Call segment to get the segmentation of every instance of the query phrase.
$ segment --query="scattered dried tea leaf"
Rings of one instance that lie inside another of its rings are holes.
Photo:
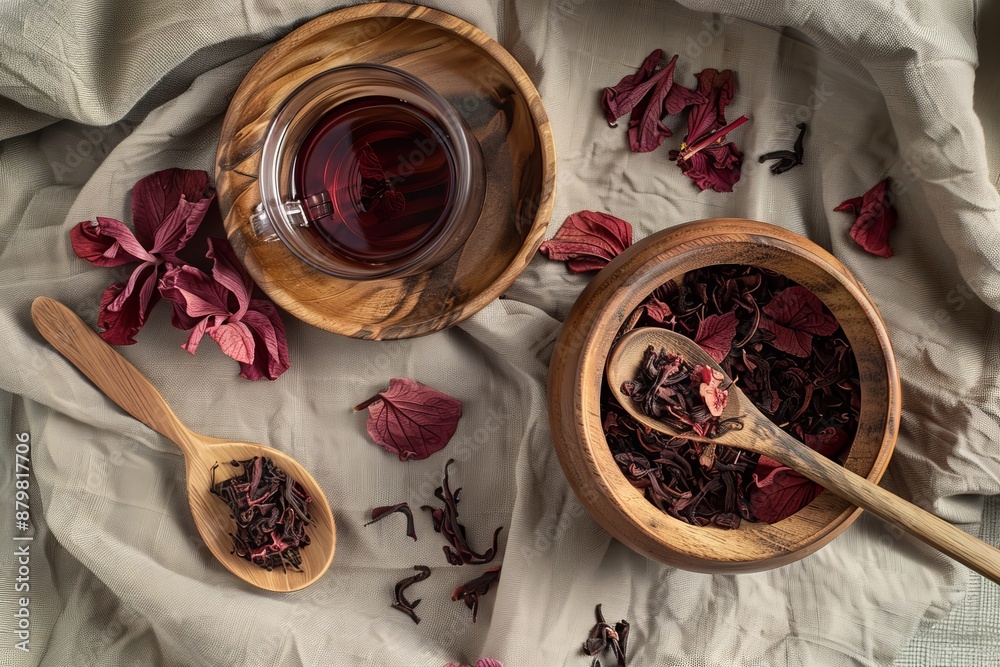
[[[472,564],[486,564],[493,560],[497,552],[498,537],[503,527],[498,527],[493,535],[492,546],[480,555],[468,546],[465,527],[458,522],[458,507],[461,488],[451,491],[448,468],[455,460],[449,459],[445,466],[443,484],[435,490],[435,496],[445,504],[442,508],[436,508],[425,504],[421,509],[431,512],[435,532],[441,533],[449,544],[442,548],[449,563],[453,565]]]
[[[735,338],[738,321],[735,312],[730,312],[720,315],[711,315],[700,321],[694,340],[716,361],[720,363],[728,356]]]
[[[77,255],[99,267],[115,267],[138,262],[127,281],[110,285],[102,295],[98,322],[103,340],[115,345],[135,344],[135,334],[141,329],[161,295],[157,290],[158,280],[171,264],[180,262],[176,255],[191,238],[202,221],[215,195],[205,172],[179,169],[168,169],[148,175],[135,184],[132,194],[132,211],[134,234],[123,222],[99,216],[95,221],[83,221],[70,230],[71,245]]]
[[[215,474],[218,464],[212,467],[211,493],[220,497],[230,508],[237,527],[235,534],[231,534],[234,542],[233,553],[269,571],[277,567],[299,571],[302,560],[300,549],[311,544],[305,527],[312,523],[308,506],[312,499],[304,487],[266,457],[254,457],[243,461],[232,461],[231,466],[243,468],[240,474],[216,483]]]
[[[407,524],[406,534],[415,541],[417,540],[412,512],[407,502],[403,502],[398,504],[374,508],[371,512],[371,520],[363,525],[367,526],[375,523],[394,513],[398,512],[406,516]]]
[[[416,613],[415,609],[421,601],[421,598],[410,602],[405,595],[405,590],[412,585],[429,578],[431,571],[429,567],[421,565],[417,565],[413,568],[417,570],[417,574],[404,578],[395,585],[394,590],[394,601],[391,607],[407,614],[418,625],[421,620]]]
[[[388,451],[397,455],[401,461],[424,459],[445,447],[455,432],[462,413],[462,405],[459,400],[418,382],[404,378],[392,378],[387,390],[378,393],[354,408],[355,412],[368,408],[367,431],[375,442]]]
[[[800,130],[794,145],[793,150],[779,150],[766,153],[759,156],[758,160],[761,164],[769,160],[775,160],[775,163],[770,167],[772,173],[776,175],[782,174],[790,169],[803,163],[803,147],[804,137],[807,127],[806,123],[799,123],[795,126]]]
[[[226,239],[209,238],[207,256],[213,260],[212,276],[191,265],[171,265],[160,280],[160,293],[173,304],[172,323],[177,328],[190,331],[188,341],[181,347],[191,354],[196,352],[203,337],[206,333],[218,343],[223,353],[238,361],[241,367],[240,376],[250,380],[267,379],[274,380],[289,368],[288,348],[284,327],[276,308],[269,300],[252,298],[253,282]]]
[[[780,350],[799,357],[808,357],[811,351],[812,339],[814,334],[826,336],[837,330],[838,324],[835,318],[815,295],[805,287],[793,286],[775,294],[771,301],[761,309],[766,317],[762,317],[760,323],[761,328],[771,331],[775,336],[769,342]]]
[[[661,350],[657,352],[651,344],[646,348],[636,379],[622,383],[620,393],[627,397],[646,415],[670,425],[681,436],[686,432],[692,431],[702,437],[712,438],[729,430],[743,428],[739,419],[719,420],[728,400],[728,390],[721,387],[722,373],[706,366],[693,364],[683,357]]]
[[[629,622],[623,618],[612,627],[604,618],[600,604],[598,604],[595,611],[597,622],[590,632],[583,646],[583,652],[588,656],[597,656],[610,648],[616,659],[618,667],[626,667],[627,653],[627,641],[630,628]]]
[[[457,601],[461,599],[472,612],[474,624],[477,619],[479,600],[488,593],[491,588],[499,579],[502,565],[486,570],[483,574],[457,587],[453,593],[452,600]]]
[[[567,217],[563,224],[552,239],[541,244],[540,252],[551,260],[565,261],[570,270],[576,273],[599,270],[632,244],[632,226],[627,222],[609,214],[585,210]]]
[[[888,239],[897,222],[897,213],[892,203],[888,187],[890,179],[886,178],[875,185],[861,197],[846,200],[833,210],[851,212],[856,218],[849,235],[865,250],[874,255],[887,258],[894,255],[888,243]]]

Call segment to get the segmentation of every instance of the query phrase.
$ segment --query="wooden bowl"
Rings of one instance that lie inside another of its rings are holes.
[[[848,270],[829,253],[801,236],[768,224],[740,219],[710,219],[680,225],[645,238],[622,253],[593,279],[569,313],[555,348],[549,370],[548,402],[552,433],[558,457],[571,486],[595,519],[613,536],[640,553],[673,566],[706,573],[735,573],[765,570],[793,562],[818,550],[847,528],[862,511],[826,491],[793,516],[774,524],[743,522],[738,530],[691,526],[660,511],[627,481],[613,458],[603,433],[600,403],[605,364],[614,338],[626,319],[654,288],[699,267],[724,264],[756,265],[778,271],[815,293],[838,319],[855,353],[861,381],[861,406],[858,429],[844,465],[875,483],[881,478],[895,445],[901,409],[899,376],[885,325],[870,297]]]
[[[539,95],[524,70],[495,40],[465,21],[435,10],[399,3],[373,3],[341,9],[308,22],[279,41],[251,69],[234,96],[222,127],[216,166],[217,191],[228,237],[257,284],[281,307],[306,322],[342,335],[374,339],[406,338],[430,333],[464,320],[501,294],[528,264],[543,240],[552,209],[555,180],[555,153],[551,129]],[[283,243],[258,239],[251,228],[251,216],[262,200],[258,183],[262,144],[269,125],[288,95],[314,76],[339,66],[364,63],[390,66],[416,76],[450,102],[481,145],[487,173],[485,201],[479,222],[466,243],[445,262],[417,276],[351,281],[324,274],[297,258]]]

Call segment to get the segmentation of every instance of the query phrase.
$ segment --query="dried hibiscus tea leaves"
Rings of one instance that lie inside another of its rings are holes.
[[[595,611],[597,622],[588,635],[583,646],[583,652],[588,656],[598,656],[610,649],[615,657],[618,667],[626,667],[627,655],[627,643],[630,625],[624,618],[613,626],[606,621],[601,609],[602,605],[598,604]],[[599,660],[595,659],[595,663],[599,664]]]
[[[725,109],[733,100],[735,93],[734,77],[731,70],[718,71],[709,67],[695,75],[698,80],[697,92],[705,101],[690,105],[687,116],[687,134],[679,149],[669,152],[670,159],[676,161],[682,172],[686,175],[702,190],[712,189],[718,192],[731,192],[734,185],[740,178],[743,155],[733,142],[724,142],[727,134],[749,120],[745,115],[730,123],[726,122]]]
[[[192,355],[196,352],[205,333],[217,342],[222,352],[240,363],[240,376],[250,380],[275,380],[290,367],[288,347],[284,326],[275,305],[269,299],[253,298],[254,281],[240,262],[227,239],[209,238],[207,256],[214,262],[211,276],[190,265],[173,265],[166,270],[159,284],[160,293],[173,304],[172,323],[175,328],[190,331],[188,339],[181,347]]]
[[[893,253],[888,243],[889,235],[896,226],[898,217],[892,202],[888,177],[875,185],[861,197],[846,200],[836,207],[833,211],[844,211],[855,215],[855,221],[850,230],[850,236],[865,250],[871,254],[885,258],[892,257]]]
[[[406,534],[415,541],[418,539],[415,532],[414,521],[411,509],[407,503],[403,502],[398,504],[373,508],[371,512],[371,520],[364,524],[366,526],[373,524],[397,512],[406,516],[407,524]]]
[[[299,572],[302,560],[300,550],[311,543],[305,527],[312,523],[308,508],[311,498],[304,487],[266,457],[255,457],[242,461],[232,461],[231,465],[242,469],[241,473],[219,482],[214,481],[218,464],[212,467],[211,493],[221,498],[230,508],[237,527],[235,534],[231,534],[235,546],[232,553],[269,571],[279,567],[285,571],[289,568]]]
[[[118,220],[102,217],[82,222],[70,229],[70,238],[75,254],[96,266],[112,268],[136,263],[127,280],[113,284],[102,295],[97,325],[102,329],[100,336],[113,345],[135,344],[135,335],[144,325],[151,311],[161,297],[157,288],[159,280],[170,266],[183,263],[176,254],[184,248],[202,222],[215,195],[206,172],[181,169],[168,169],[148,175],[137,182],[132,190],[132,220],[134,231]]]
[[[570,271],[577,273],[600,270],[632,244],[633,232],[631,224],[614,216],[599,212],[584,210],[567,217],[563,224],[552,239],[541,244],[539,251],[550,260],[565,261]]]
[[[435,490],[435,496],[444,503],[443,507],[422,506],[423,510],[431,512],[434,530],[443,535],[448,543],[443,549],[448,562],[453,565],[474,564],[485,564],[491,562],[497,553],[498,538],[503,526],[498,527],[493,535],[492,546],[480,554],[471,549],[467,540],[465,527],[458,522],[458,507],[461,488],[451,491],[448,468],[455,461],[451,458],[445,465],[443,484]]]
[[[424,459],[445,447],[455,432],[462,413],[462,405],[459,400],[416,381],[404,378],[392,378],[386,390],[378,393],[355,407],[355,412],[368,408],[367,430],[372,439],[380,446],[399,457],[401,461]]]
[[[405,594],[405,590],[412,585],[430,577],[431,571],[429,567],[421,565],[414,566],[417,574],[404,578],[397,583],[394,588],[394,601],[391,607],[407,614],[418,625],[421,620],[416,613],[415,609],[421,601],[421,598],[410,602]]]
[[[743,428],[738,419],[719,420],[728,402],[728,388],[722,386],[723,373],[704,365],[693,365],[683,357],[650,346],[645,350],[638,376],[633,380],[624,382],[619,391],[633,401],[644,414],[669,424],[682,438],[687,431],[702,437],[712,438],[728,430]]]
[[[681,333],[701,344],[763,414],[806,445],[831,458],[843,456],[857,429],[860,404],[860,381],[856,361],[841,326],[815,294],[779,273],[751,266],[721,265],[689,271],[681,280],[660,285],[626,320],[626,327],[659,326]],[[606,386],[602,395],[602,417],[606,439],[623,475],[657,507],[675,518],[696,525],[735,528],[743,521],[780,521],[810,503],[822,489],[777,462],[742,450],[658,434],[636,423],[620,406],[620,400],[634,400]],[[628,390],[649,403],[647,414],[658,411],[673,420],[677,430],[691,422],[713,412],[694,399],[701,397],[701,383],[696,394],[691,381],[660,393],[649,391],[657,380],[678,375],[666,361],[653,358],[636,386]],[[707,381],[705,394],[729,388]],[[709,418],[700,427],[708,433],[714,424]],[[670,404],[677,400],[688,412]]]
[[[806,123],[797,123],[796,128],[800,130],[792,150],[779,150],[766,153],[759,156],[758,161],[761,163],[771,160],[775,161],[770,168],[771,172],[776,175],[782,174],[790,169],[803,163],[803,149],[804,137],[807,127]]]
[[[472,612],[472,621],[476,623],[480,598],[486,595],[494,584],[500,579],[501,565],[486,570],[483,574],[457,587],[452,596],[453,601],[462,600]]]

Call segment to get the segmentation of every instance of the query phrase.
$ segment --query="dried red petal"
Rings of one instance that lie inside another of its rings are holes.
[[[215,195],[214,188],[210,185],[207,173],[201,170],[167,169],[148,175],[135,184],[132,194],[132,215],[137,239],[147,248],[170,262],[180,263],[175,255],[191,238],[203,219]]]
[[[761,477],[761,463],[758,463],[758,471],[753,476],[755,486],[750,493],[750,508],[759,520],[769,523],[774,523],[790,516],[810,503],[822,491],[822,487],[796,472],[762,455],[761,460],[769,471],[765,477]]]
[[[632,244],[632,228],[629,223],[609,214],[585,210],[568,216],[554,237],[541,245],[540,252],[548,258],[553,260],[566,261],[569,269],[575,273],[600,270],[611,260]]]
[[[96,222],[84,221],[73,227],[70,232],[71,243],[75,253],[80,257],[99,267],[115,267],[130,263],[155,261],[154,257],[140,244],[131,231],[124,223],[111,218],[97,217]]]
[[[806,357],[811,353],[812,335],[831,335],[838,327],[837,321],[816,296],[807,288],[800,286],[793,286],[775,294],[771,301],[761,309],[764,316],[760,322],[760,327],[775,333],[775,338],[769,342],[779,350],[801,357]]]
[[[827,427],[815,435],[805,435],[803,439],[805,444],[827,458],[831,458],[837,456],[842,451],[848,440],[848,434],[845,430],[835,427]]]
[[[661,324],[673,315],[672,311],[667,304],[652,296],[644,305],[646,315],[651,319]]]
[[[649,152],[660,146],[666,138],[672,136],[672,131],[661,122],[664,112],[665,102],[673,86],[673,74],[678,56],[675,55],[663,69],[657,73],[657,80],[650,93],[633,108],[628,122],[628,136],[630,148],[633,152]]]
[[[686,175],[703,191],[709,189],[719,192],[732,192],[734,184],[740,180],[743,155],[731,141],[724,144],[713,144],[696,153],[686,160],[680,157],[678,151],[670,151],[670,158],[675,159],[682,172]]]
[[[732,102],[735,92],[734,80],[732,71],[727,69],[720,72],[712,68],[708,68],[695,75],[698,80],[697,93],[706,101],[694,104],[688,113],[687,122],[688,129],[686,143],[692,144],[712,132],[726,125],[725,108]]]
[[[636,73],[623,77],[614,87],[607,87],[603,89],[601,102],[609,125],[614,126],[618,118],[631,111],[648,92],[656,82],[652,79],[656,67],[664,55],[661,49],[656,49],[648,55]]]
[[[861,197],[846,200],[833,210],[838,211],[846,211],[855,214],[856,218],[849,235],[865,250],[874,255],[888,258],[894,254],[888,244],[888,237],[897,224],[898,215],[892,203],[889,192],[889,179],[886,178],[875,185]]]
[[[454,434],[463,410],[459,400],[418,382],[404,378],[392,378],[387,389],[355,407],[356,412],[368,407],[367,431],[376,444],[397,455],[401,461],[424,459],[443,448]]]
[[[136,268],[128,282],[114,284],[107,288],[102,295],[97,325],[104,330],[100,333],[101,338],[113,345],[129,345],[135,343],[135,335],[142,327],[160,296],[156,290],[157,276],[157,266],[147,262]]]
[[[274,380],[289,368],[288,348],[284,328],[277,310],[268,300],[250,298],[253,282],[225,239],[209,239],[208,255],[214,262],[212,277],[191,266],[170,266],[160,282],[160,293],[173,303],[172,323],[177,328],[191,331],[183,348],[194,355],[203,336],[206,332],[218,342],[223,352],[240,363],[242,377],[250,380],[267,379]]]
[[[290,367],[288,348],[285,330],[277,308],[270,301],[261,299],[252,299],[242,320],[250,329],[254,342],[254,358],[252,363],[241,365],[240,375],[249,380],[257,380],[262,379],[275,380]]]
[[[716,362],[721,363],[729,353],[736,335],[738,319],[735,313],[730,312],[719,315],[711,315],[700,321],[694,341],[702,347]]]

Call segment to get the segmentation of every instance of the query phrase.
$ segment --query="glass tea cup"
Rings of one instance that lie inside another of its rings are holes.
[[[487,177],[481,147],[460,116],[444,98],[420,80],[400,70],[382,65],[351,65],[329,70],[310,79],[289,95],[267,129],[262,147],[259,180],[261,200],[251,219],[253,233],[263,241],[282,241],[299,260],[328,275],[351,280],[413,276],[446,261],[467,241],[481,215]]]

